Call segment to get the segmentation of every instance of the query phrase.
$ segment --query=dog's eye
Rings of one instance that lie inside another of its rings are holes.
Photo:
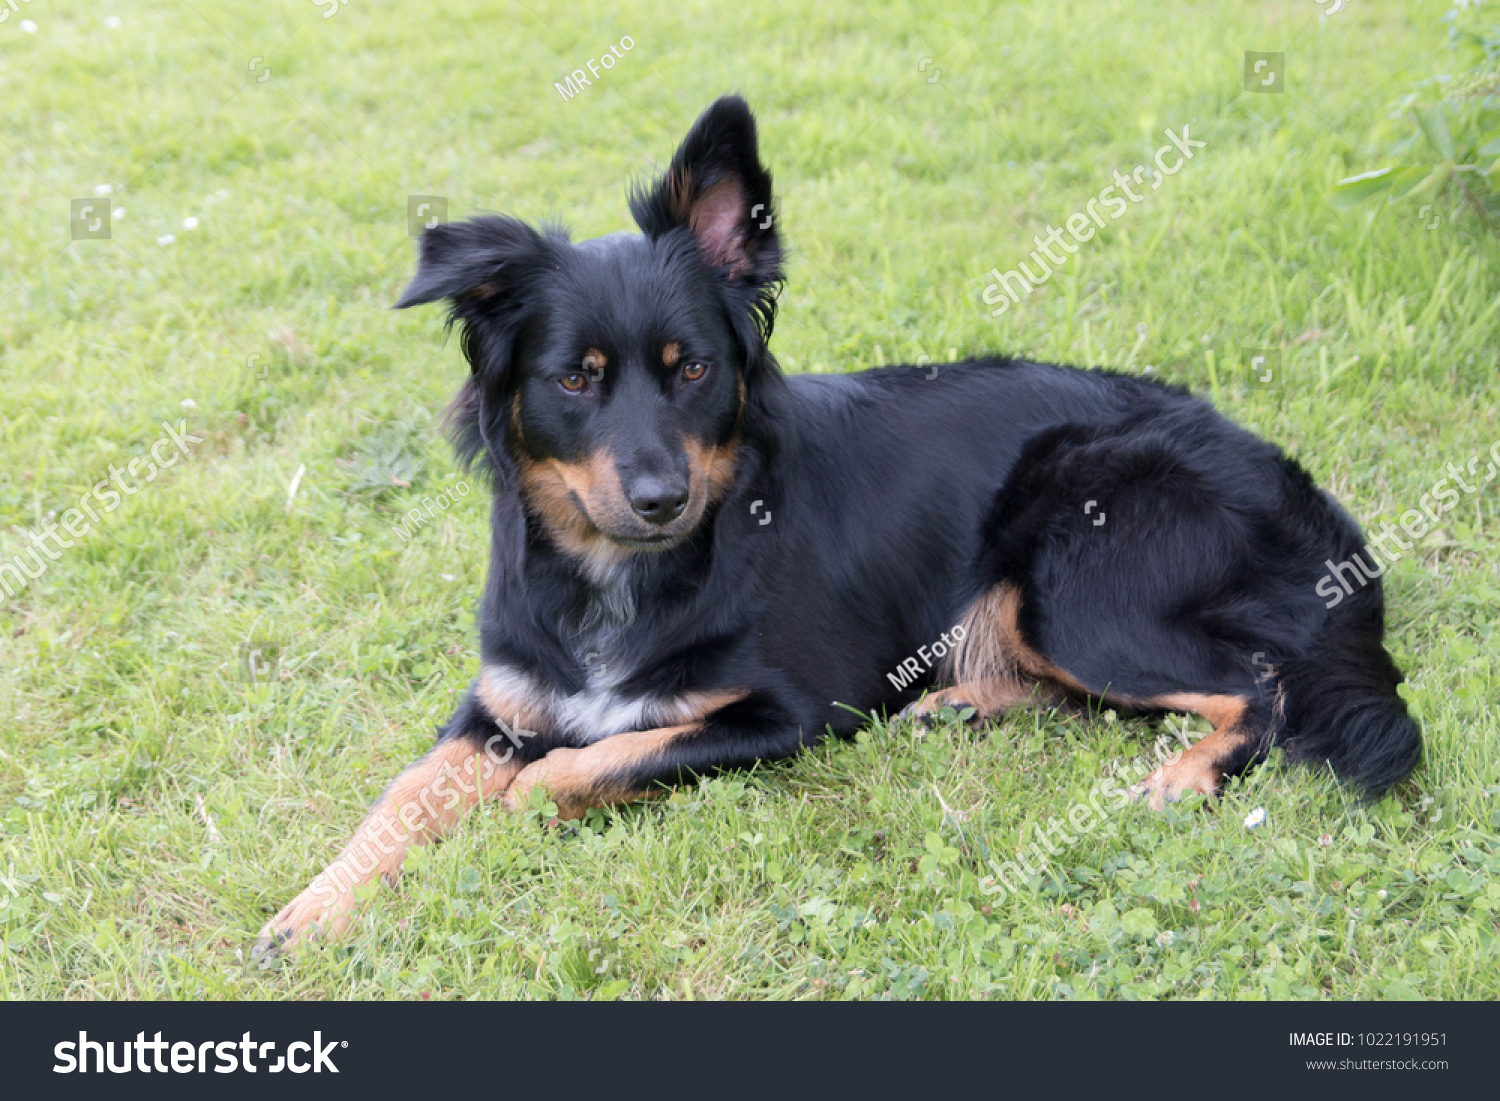
[[[685,365],[682,370],[682,375],[685,380],[690,381],[696,381],[702,378],[706,372],[707,368],[706,364],[694,362]]]
[[[578,393],[587,388],[588,382],[587,378],[582,374],[574,372],[563,377],[559,381],[562,388],[571,393]]]

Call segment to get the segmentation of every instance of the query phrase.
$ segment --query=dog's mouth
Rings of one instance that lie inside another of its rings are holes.
[[[540,520],[555,545],[564,552],[591,558],[606,548],[625,553],[662,553],[683,544],[700,527],[710,504],[726,491],[733,467],[734,445],[709,450],[697,445],[689,448],[689,476],[685,501],[671,519],[649,518],[647,510],[634,507],[608,454],[601,452],[585,463],[568,464],[554,460],[522,465],[522,489],[529,511]]]
[[[649,526],[630,515],[622,504],[610,502],[608,506],[591,510],[586,502],[574,496],[573,501],[580,514],[599,536],[611,544],[627,550],[648,552],[668,550],[680,544],[692,534],[703,514],[703,502],[695,495],[687,503],[680,515],[665,525]]]
[[[632,550],[653,551],[669,549],[678,544],[685,538],[685,534],[675,536],[663,534],[641,537],[615,536],[601,533],[614,544]]]

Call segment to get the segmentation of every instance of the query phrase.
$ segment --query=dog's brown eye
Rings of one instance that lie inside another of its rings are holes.
[[[689,381],[695,381],[702,378],[706,372],[707,368],[706,364],[696,362],[685,365],[682,370],[683,378]]]
[[[587,380],[585,376],[579,373],[572,373],[559,380],[562,387],[567,391],[571,393],[578,393],[585,389],[587,385]]]

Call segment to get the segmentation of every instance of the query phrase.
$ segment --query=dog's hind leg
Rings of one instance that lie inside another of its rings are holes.
[[[897,718],[912,719],[924,724],[933,722],[941,709],[950,707],[959,712],[971,709],[975,712],[968,722],[975,725],[1001,717],[1006,711],[1026,707],[1067,709],[1070,703],[1066,695],[1054,686],[1040,680],[1011,675],[1001,675],[974,679],[932,692],[903,709]]]
[[[928,723],[937,711],[948,706],[960,711],[972,707],[975,713],[971,721],[976,724],[999,716],[1005,711],[1022,707],[1073,709],[1067,677],[1038,656],[1023,639],[1017,620],[1020,599],[1012,587],[996,586],[980,597],[962,617],[962,636],[939,670],[940,679],[952,685],[924,697],[905,708],[900,715]]]
[[[1197,713],[1215,726],[1212,732],[1186,750],[1174,761],[1160,767],[1131,789],[1130,794],[1136,800],[1146,799],[1151,808],[1157,810],[1194,792],[1210,795],[1217,794],[1224,777],[1236,774],[1264,755],[1271,741],[1274,717],[1271,704],[1234,695],[1182,693],[1163,696],[1144,702],[1166,710]]]

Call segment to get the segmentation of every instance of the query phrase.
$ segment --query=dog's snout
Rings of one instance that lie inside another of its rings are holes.
[[[665,525],[681,515],[688,502],[688,488],[686,482],[680,479],[645,476],[635,479],[629,490],[630,504],[635,513],[648,522],[655,525]]]

